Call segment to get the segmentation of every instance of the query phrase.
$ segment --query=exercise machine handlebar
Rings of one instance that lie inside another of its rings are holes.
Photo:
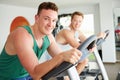
[[[111,31],[107,30],[105,31],[106,35],[104,38],[102,38],[96,39],[98,38],[94,35],[93,35],[88,38],[86,38],[88,39],[84,41],[77,49],[81,51],[83,54],[81,58],[80,57],[79,61],[74,64],[68,63],[70,62],[65,62],[65,61],[62,63],[57,67],[53,69],[42,77],[42,80],[47,80],[52,77],[54,77],[60,74],[68,69],[73,66],[77,64],[81,61],[85,59],[89,54],[89,49],[92,49],[95,45],[96,44],[98,46],[104,42],[106,38],[109,34],[109,32]]]
[[[57,67],[53,69],[41,78],[43,79],[41,80],[46,80],[52,77],[54,77],[58,75],[71,67],[75,65],[79,62],[85,58],[87,58],[85,57],[89,54],[88,53],[84,55],[81,55],[84,57],[80,58],[80,59],[77,63],[73,64],[72,64],[68,62],[64,62],[62,63]],[[87,50],[88,52],[90,48],[91,49],[93,47],[94,47],[96,41],[96,37],[97,36],[93,35],[91,36],[78,47],[78,48],[81,52],[82,50],[84,54]],[[85,50],[85,51],[84,52],[84,50]]]

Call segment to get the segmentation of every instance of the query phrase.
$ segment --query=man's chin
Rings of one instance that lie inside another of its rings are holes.
[[[52,32],[47,32],[46,35],[48,35],[52,34]]]

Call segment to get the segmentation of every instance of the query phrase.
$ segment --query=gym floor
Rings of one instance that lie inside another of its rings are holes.
[[[117,62],[115,63],[104,63],[104,65],[108,74],[109,80],[117,80],[118,73],[120,72],[120,51],[116,51],[117,56],[116,54]],[[120,80],[120,79],[119,78],[119,80]]]

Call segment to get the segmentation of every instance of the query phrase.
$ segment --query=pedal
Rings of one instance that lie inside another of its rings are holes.
[[[93,76],[97,75],[100,71],[99,69],[92,69],[88,71],[88,75],[89,74]]]

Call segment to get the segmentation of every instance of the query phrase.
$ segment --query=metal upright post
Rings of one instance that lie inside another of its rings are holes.
[[[102,75],[104,79],[105,80],[109,80],[108,77],[107,73],[104,66],[102,61],[99,55],[97,48],[94,50],[94,54],[96,58],[98,65],[102,73]]]
[[[75,66],[72,67],[67,70],[68,75],[70,79],[71,80],[80,80],[80,77],[77,71]]]

